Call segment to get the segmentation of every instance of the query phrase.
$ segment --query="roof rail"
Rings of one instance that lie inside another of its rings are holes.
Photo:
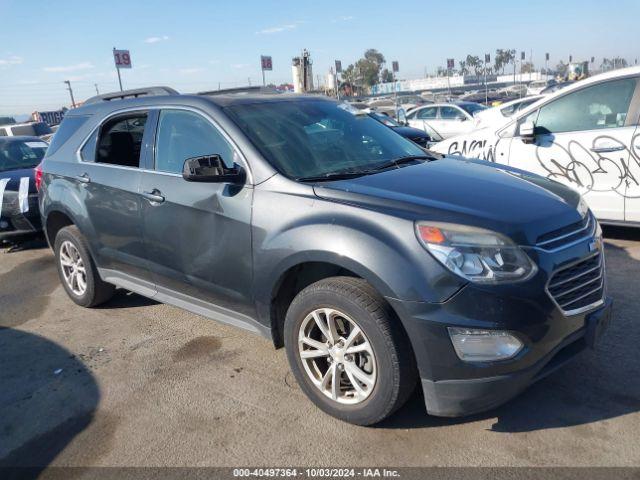
[[[246,87],[241,87],[222,89],[206,91],[197,92],[196,95],[212,96],[215,95],[238,94],[275,94],[280,93],[276,89],[272,87],[254,86],[250,86]]]
[[[96,103],[103,101],[119,100],[129,98],[137,98],[143,96],[179,95],[179,92],[169,87],[163,86],[153,86],[144,88],[126,90],[93,96],[85,101],[84,105]]]

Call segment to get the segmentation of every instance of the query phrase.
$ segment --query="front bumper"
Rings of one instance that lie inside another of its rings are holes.
[[[563,315],[544,296],[536,303],[523,304],[521,300],[505,297],[497,298],[473,288],[466,288],[446,303],[437,305],[389,299],[402,321],[411,339],[420,373],[427,411],[434,416],[455,417],[468,415],[492,409],[515,397],[534,382],[548,375],[569,361],[588,346],[593,347],[610,322],[613,301],[607,297],[601,307],[586,313],[567,317]],[[507,361],[474,363],[461,361],[455,353],[446,327],[451,325],[484,328],[504,329],[516,334],[526,345],[516,357]],[[475,319],[491,317],[490,322]]]

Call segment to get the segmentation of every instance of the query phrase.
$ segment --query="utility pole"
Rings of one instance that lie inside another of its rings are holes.
[[[99,95],[99,93],[98,84],[96,83],[94,83],[95,91],[96,89],[96,94]]]
[[[74,98],[72,89],[71,84],[69,80],[65,80],[64,83],[67,84],[68,90],[70,94],[72,106],[72,108],[75,108],[76,106]]]

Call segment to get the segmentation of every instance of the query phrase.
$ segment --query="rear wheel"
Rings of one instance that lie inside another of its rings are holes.
[[[414,389],[417,376],[411,347],[404,331],[387,303],[365,280],[349,277],[334,277],[314,283],[298,294],[289,308],[285,322],[285,343],[291,368],[301,388],[318,407],[337,418],[359,425],[371,425],[386,418],[403,405]]]
[[[113,296],[115,289],[113,285],[106,283],[100,278],[87,246],[86,241],[76,226],[71,225],[61,229],[55,237],[54,249],[58,271],[62,284],[70,298],[78,305],[86,307],[92,307],[102,304]]]

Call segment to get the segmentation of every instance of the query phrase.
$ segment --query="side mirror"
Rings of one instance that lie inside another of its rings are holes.
[[[534,122],[526,122],[521,124],[519,128],[519,135],[524,143],[529,144],[535,142],[535,132],[536,128]]]
[[[458,120],[462,122],[467,121],[467,118],[468,117],[460,115],[462,116],[457,117]]]
[[[244,179],[244,170],[239,166],[234,164],[232,168],[226,167],[221,156],[216,154],[190,158],[184,162],[183,171],[183,177],[186,181],[197,182],[222,183],[241,183]]]

